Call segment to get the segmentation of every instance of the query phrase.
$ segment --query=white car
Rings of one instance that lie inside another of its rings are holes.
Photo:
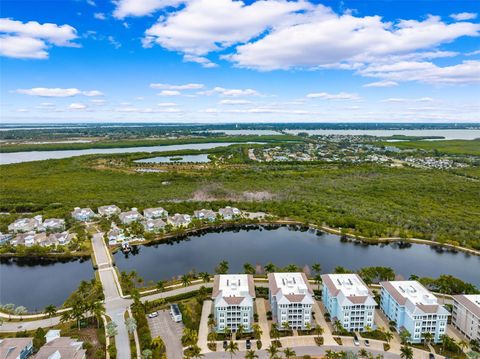
[[[158,312],[155,312],[148,314],[148,318],[154,318],[158,316]]]

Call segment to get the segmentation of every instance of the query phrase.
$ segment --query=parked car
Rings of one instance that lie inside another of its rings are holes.
[[[158,316],[158,312],[153,312],[149,314],[148,313],[148,318],[154,318]]]
[[[355,346],[359,346],[360,344],[359,340],[356,334],[354,334],[353,341]]]
[[[365,339],[364,342],[365,346],[368,347],[370,346],[370,343],[368,339]]]
[[[248,339],[246,341],[246,349],[249,350],[251,349],[251,341],[252,340]]]
[[[429,359],[435,359],[435,355],[433,353],[429,353]]]
[[[225,339],[223,342],[223,349],[226,349],[228,345],[227,341]]]
[[[182,314],[177,304],[173,303],[170,307],[170,313],[173,320],[177,323],[182,322]]]

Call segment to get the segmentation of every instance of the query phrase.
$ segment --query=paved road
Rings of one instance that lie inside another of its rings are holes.
[[[208,351],[208,337],[209,329],[208,324],[209,316],[212,311],[212,300],[205,300],[203,303],[200,323],[198,336],[198,340],[197,345],[201,348],[202,352]]]
[[[163,310],[158,312],[160,316],[153,318],[148,318],[148,322],[152,337],[153,338],[160,336],[165,344],[166,350],[167,358],[183,358],[183,348],[181,343],[181,339],[184,327],[182,323],[175,323],[172,318],[169,311]]]
[[[9,322],[6,319],[0,327],[0,333],[4,333],[17,332],[27,330],[27,331],[39,329],[40,327],[45,328],[50,327],[56,325],[60,322],[60,317],[53,317],[51,318],[31,321]]]
[[[354,347],[324,346],[319,347],[317,346],[304,346],[302,347],[297,347],[293,348],[297,356],[310,355],[324,355],[327,349],[336,351],[340,351],[340,350],[357,352],[359,349],[358,347]],[[206,353],[204,357],[206,359],[225,359],[230,358],[230,354],[223,351]],[[372,350],[368,350],[376,355],[377,354],[382,354],[385,359],[399,359],[400,355],[388,352]],[[264,350],[256,351],[256,353],[260,359],[269,359],[269,354]],[[235,355],[231,358],[238,359],[243,359],[245,355],[245,352],[240,352]],[[421,359],[420,357],[415,359]]]
[[[98,266],[98,271],[103,288],[105,297],[105,305],[106,313],[117,325],[117,329],[118,333],[115,337],[115,341],[117,350],[117,359],[131,359],[130,344],[127,329],[125,323],[124,314],[130,306],[133,301],[122,298],[121,289],[117,286],[118,280],[116,273],[112,265],[108,249],[103,238],[103,233],[97,233],[93,235],[92,244],[96,261]]]

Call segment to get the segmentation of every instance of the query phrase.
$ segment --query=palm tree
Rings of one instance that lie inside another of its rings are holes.
[[[389,343],[394,337],[394,335],[388,330],[382,330],[382,331],[384,335],[384,337],[387,343]]]
[[[157,280],[156,286],[159,291],[159,292],[163,292],[165,288],[165,281],[161,280],[159,280],[158,282]]]
[[[458,343],[458,345],[462,350],[463,351],[468,348],[469,344],[468,342],[462,339]]]
[[[244,326],[241,324],[239,324],[236,331],[236,337],[241,338],[244,332]]]
[[[266,350],[269,354],[269,358],[272,359],[276,357],[279,352],[279,350],[275,344],[274,346],[273,342]]]
[[[192,358],[196,358],[198,359],[204,357],[204,356],[201,352],[201,350],[199,346],[195,344],[196,345],[191,346],[190,349],[190,357]]]
[[[321,335],[322,335],[324,331],[323,327],[322,327],[319,325],[318,324],[315,328],[315,333],[318,337],[319,339]]]
[[[316,274],[314,277],[315,284],[317,284],[318,288],[319,291],[320,289],[320,284],[322,283],[322,279],[320,274]]]
[[[285,331],[289,331],[290,329],[290,323],[289,325],[288,321],[286,321],[282,323],[282,327]]]
[[[245,355],[245,359],[257,359],[258,357],[258,356],[255,352],[254,350],[248,350]]]
[[[215,272],[218,274],[224,274],[228,273],[229,267],[229,262],[224,260],[220,262],[215,269]]]
[[[125,321],[125,323],[127,330],[129,334],[133,334],[136,331],[137,327],[137,323],[135,319],[133,318],[127,318]]]
[[[210,274],[206,272],[200,272],[199,275],[202,280],[204,283],[208,283],[210,280]]]
[[[227,337],[231,339],[231,336],[232,332],[230,327],[225,327],[224,330],[225,337]]]
[[[358,357],[363,358],[367,358],[369,353],[368,352],[366,349],[360,349],[358,352]]]
[[[276,323],[273,323],[271,326],[271,337],[272,337],[276,340],[278,340],[280,338],[280,334]]]
[[[91,305],[90,312],[94,314],[95,319],[97,323],[97,327],[99,327],[100,323],[100,319],[105,312],[105,308],[102,302],[95,302]]]
[[[310,332],[311,328],[311,323],[309,322],[308,321],[305,325],[305,330]]]
[[[56,314],[57,310],[56,306],[54,305],[49,305],[45,307],[44,311],[47,315],[48,317],[52,317]]]
[[[274,272],[276,268],[274,264],[270,262],[268,263],[264,266],[264,269],[266,273],[270,273]]]
[[[321,271],[321,264],[319,263],[314,263],[312,266],[312,270],[317,274],[319,274]]]
[[[292,358],[292,357],[296,356],[296,355],[295,351],[289,348],[285,348],[287,349],[284,349],[283,353],[284,353],[286,359]]]
[[[116,336],[118,333],[117,328],[117,324],[114,322],[112,321],[108,323],[106,327],[107,335],[110,337]]]
[[[239,348],[237,343],[231,340],[230,341],[226,348],[226,351],[230,353],[230,358],[232,358],[235,353],[238,352]]]
[[[186,287],[190,285],[191,283],[191,277],[189,275],[185,274],[186,275],[182,275],[181,280],[182,283],[184,287]]]
[[[243,264],[244,272],[246,274],[253,274],[251,275],[255,274],[256,270],[255,272],[255,268],[252,264],[248,263]]]
[[[407,344],[410,339],[411,336],[407,329],[403,329],[399,334],[401,341],[402,344]]]
[[[413,352],[412,348],[407,345],[403,345],[400,350],[401,353],[400,356],[403,359],[413,359]]]
[[[425,332],[424,334],[423,332],[424,346],[427,348],[429,344],[430,344],[434,337],[434,335],[433,334],[429,332]]]
[[[263,332],[259,324],[253,324],[252,328],[254,333],[254,337],[258,340],[260,339]]]

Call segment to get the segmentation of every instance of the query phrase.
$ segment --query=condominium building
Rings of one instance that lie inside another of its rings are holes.
[[[229,328],[233,331],[237,331],[241,324],[244,332],[252,332],[253,317],[254,311],[253,304],[255,297],[255,289],[252,275],[238,274],[229,274],[227,275],[215,275],[212,296],[214,303],[214,316],[216,324],[216,332],[223,332],[225,328]]]
[[[291,329],[306,329],[311,324],[312,316],[312,307],[314,303],[313,296],[313,291],[304,273],[271,273],[268,275],[269,287],[269,297],[273,320],[277,323],[277,327],[281,329],[285,328],[286,322]]]
[[[158,207],[156,208],[150,208],[144,209],[143,214],[146,219],[150,219],[165,218],[168,216],[168,212],[163,208],[162,207]]]
[[[326,309],[333,321],[339,321],[345,330],[352,332],[355,331],[363,331],[367,328],[375,328],[374,320],[376,303],[371,292],[367,286],[357,274],[350,273],[348,274],[330,274],[322,275],[323,287],[322,298]]]
[[[122,224],[128,225],[129,224],[139,221],[143,219],[143,216],[139,213],[137,208],[133,207],[130,211],[122,212],[119,214],[119,218]]]
[[[480,341],[480,295],[457,295],[453,297],[452,324],[469,340],[475,340]]]
[[[413,343],[421,343],[426,332],[433,334],[433,340],[436,344],[441,341],[441,337],[446,334],[449,312],[442,305],[438,304],[437,298],[419,282],[415,281],[388,281],[380,283],[381,287],[381,308],[390,321],[394,321],[397,331],[407,330],[410,334],[410,341]]]
[[[95,213],[89,208],[83,208],[75,207],[71,214],[73,218],[79,221],[87,221],[91,219],[95,216]]]

